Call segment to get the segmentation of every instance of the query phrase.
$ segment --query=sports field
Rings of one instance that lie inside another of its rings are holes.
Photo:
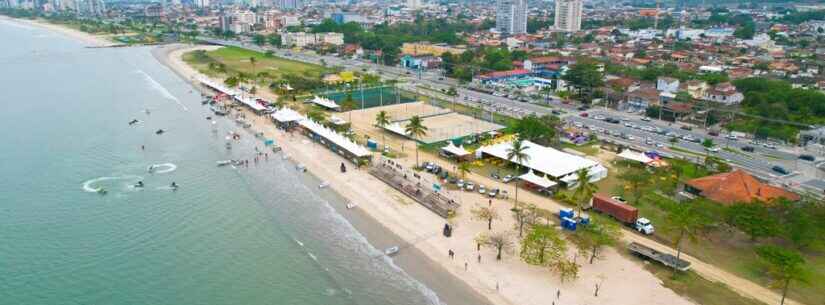
[[[390,116],[391,126],[387,126],[388,130],[400,134],[412,116],[418,116],[422,118],[423,125],[428,129],[427,134],[418,140],[424,143],[434,143],[502,129],[503,126],[454,112],[448,109],[443,108],[420,102],[415,102],[356,110],[353,113],[353,120],[357,124],[374,124],[374,119],[378,112],[385,111]]]
[[[385,105],[390,105],[415,102],[415,95],[390,86],[381,86],[377,87],[367,88],[362,90],[356,89],[351,91],[352,98],[356,105],[355,109],[360,109],[378,107]],[[334,92],[327,92],[318,94],[334,101],[340,106],[345,101],[349,93],[345,91],[336,91]]]

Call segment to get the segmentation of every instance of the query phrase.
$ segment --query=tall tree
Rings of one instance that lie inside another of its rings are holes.
[[[612,246],[618,241],[621,235],[621,231],[619,227],[615,222],[609,221],[592,221],[591,223],[585,226],[581,226],[576,232],[573,239],[579,246],[580,252],[584,252],[590,249],[590,256],[589,263],[592,264],[595,258],[598,257],[598,252],[605,246]]]
[[[457,169],[460,174],[462,178],[466,178],[466,174],[469,173],[470,173],[471,163],[469,162],[464,161],[459,163]]]
[[[781,232],[782,228],[776,216],[761,202],[754,202],[750,203],[739,203],[732,205],[726,209],[725,214],[728,223],[746,233],[754,241],[760,238],[776,236]]]
[[[417,116],[413,116],[405,127],[405,133],[410,136],[416,141],[415,145],[416,151],[416,167],[420,166],[419,165],[419,161],[418,152],[419,148],[418,141],[421,137],[427,134],[428,128],[422,124],[423,122],[420,117],[416,115]]]
[[[636,167],[631,167],[619,175],[619,179],[623,181],[627,184],[631,191],[633,195],[633,202],[637,204],[641,197],[643,188],[649,183],[651,178],[651,174],[644,169]]]
[[[581,169],[576,172],[577,178],[577,184],[576,188],[574,192],[574,198],[576,198],[577,203],[580,215],[584,205],[590,200],[592,196],[598,189],[598,187],[590,181],[588,169]]]
[[[521,245],[520,257],[527,263],[532,265],[549,266],[561,259],[567,249],[566,242],[555,228],[551,226],[539,225],[533,225],[526,237],[522,240]]]
[[[380,112],[376,114],[375,123],[376,126],[382,129],[390,124],[391,117],[386,111],[382,110]],[[382,145],[386,145],[385,138],[385,132],[382,132]]]
[[[674,233],[673,242],[677,252],[676,258],[679,259],[682,248],[682,242],[686,238],[692,241],[697,240],[700,232],[706,228],[707,221],[698,210],[695,200],[682,203],[673,203],[666,206],[669,213],[669,217],[665,218],[665,228]]]
[[[807,283],[809,276],[808,270],[805,267],[805,260],[798,252],[780,247],[771,245],[761,246],[756,248],[756,252],[765,265],[766,271],[773,281],[773,286],[782,288],[782,297],[779,305],[783,305],[791,282],[797,281],[798,282]]]
[[[480,206],[475,209],[471,210],[474,219],[486,221],[488,225],[488,230],[492,230],[492,223],[494,219],[499,219],[499,215],[495,208],[490,207],[486,207]]]
[[[516,227],[519,232],[519,237],[522,237],[525,225],[530,226],[534,225],[542,215],[535,204],[528,204],[524,206],[519,206],[511,208],[511,211],[516,222]]]
[[[596,63],[591,61],[584,61],[582,62],[578,62],[570,67],[562,77],[566,81],[579,90],[579,94],[587,97],[587,102],[591,96],[594,88],[602,86],[604,75],[600,70]]]
[[[507,157],[508,161],[515,163],[517,170],[517,175],[521,175],[521,164],[529,161],[530,155],[526,152],[529,146],[524,146],[524,141],[519,137],[513,142],[511,147],[506,149]],[[516,179],[515,184],[515,207],[518,207],[518,197],[519,181],[520,180]]]
[[[574,261],[566,259],[558,260],[551,268],[559,272],[560,280],[563,282],[574,279],[578,278],[579,271],[581,266]]]
[[[484,235],[484,241],[483,245],[487,246],[492,247],[497,250],[496,260],[501,260],[503,252],[507,252],[512,249],[513,245],[513,241],[508,233],[504,231],[500,232],[494,232],[490,234]]]

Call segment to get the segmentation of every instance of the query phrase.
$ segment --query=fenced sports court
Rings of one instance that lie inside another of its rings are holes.
[[[340,90],[320,92],[315,94],[333,100],[336,104],[341,105],[346,100],[348,95],[351,94],[352,98],[356,105],[356,109],[363,109],[375,107],[379,107],[383,105],[392,105],[416,102],[416,94],[401,90],[393,86],[378,86],[360,89],[356,88],[350,91],[344,90]]]
[[[478,119],[423,102],[415,102],[369,108],[354,111],[353,120],[360,119],[362,124],[368,124],[373,125],[376,114],[381,111],[385,111],[390,118],[391,125],[386,127],[387,130],[403,135],[403,129],[413,115],[421,117],[423,125],[428,129],[427,134],[418,140],[423,143],[429,144],[499,130],[505,126]]]

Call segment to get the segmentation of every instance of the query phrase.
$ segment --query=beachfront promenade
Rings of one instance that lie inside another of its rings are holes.
[[[383,160],[369,168],[369,173],[397,190],[413,199],[420,204],[443,218],[447,218],[454,214],[460,207],[455,201],[440,194],[430,189],[429,186],[421,184],[420,179],[411,177],[419,181],[414,182],[410,179],[409,174],[404,172],[403,166],[390,160]]]

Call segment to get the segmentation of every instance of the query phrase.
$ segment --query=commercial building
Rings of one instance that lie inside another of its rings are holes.
[[[425,55],[440,56],[444,53],[450,53],[454,55],[458,55],[464,53],[467,49],[463,47],[458,47],[450,46],[446,44],[432,44],[428,42],[417,42],[415,43],[403,43],[401,49],[401,54],[416,56]]]
[[[582,6],[583,8],[582,0],[556,0],[555,15],[555,20],[554,25],[557,30],[572,32],[581,31],[582,13]]]
[[[342,33],[315,33],[296,32],[292,33],[284,33],[282,36],[283,45],[290,47],[296,47],[301,48],[314,45],[326,44],[339,46],[344,44],[344,38]]]
[[[496,4],[496,28],[500,33],[509,34],[522,34],[527,32],[527,0],[498,0]]]

